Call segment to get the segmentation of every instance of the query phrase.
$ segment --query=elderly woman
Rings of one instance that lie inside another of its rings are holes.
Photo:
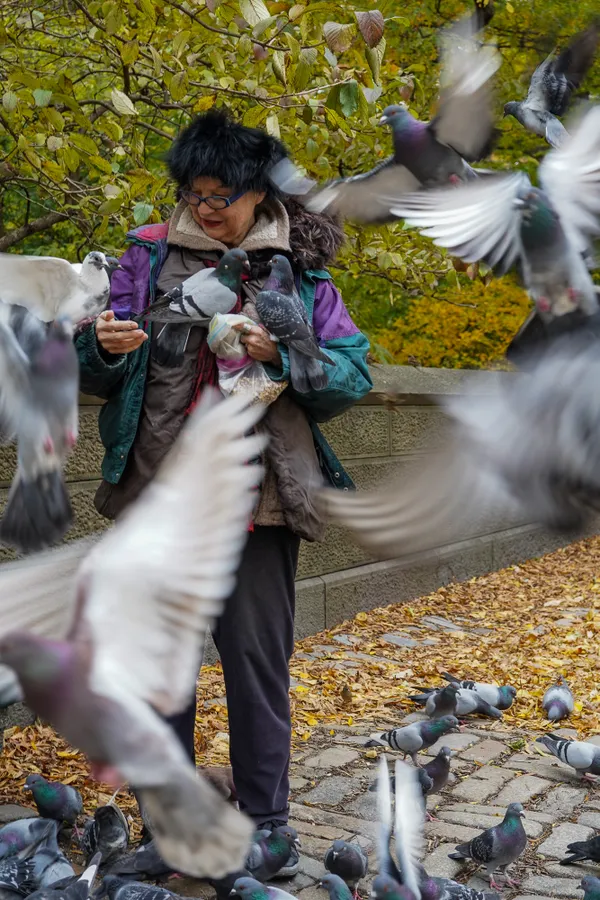
[[[206,328],[192,327],[179,365],[174,367],[154,351],[161,327],[145,331],[132,321],[147,305],[203,267],[216,265],[227,248],[239,247],[247,251],[251,273],[242,285],[241,310],[257,321],[253,300],[269,273],[268,262],[275,253],[289,257],[297,286],[319,342],[334,364],[325,366],[327,385],[303,395],[288,387],[269,408],[264,424],[272,436],[266,455],[267,472],[257,504],[235,590],[213,634],[222,662],[227,695],[233,780],[240,807],[261,827],[268,829],[287,822],[290,748],[289,661],[293,648],[295,578],[300,540],[321,540],[324,526],[310,500],[308,486],[323,478],[330,484],[345,490],[352,484],[316,425],[340,414],[371,389],[366,361],[368,342],[353,323],[325,267],[340,247],[343,233],[331,219],[310,213],[291,201],[281,202],[268,178],[269,168],[287,153],[281,143],[261,130],[242,127],[221,111],[213,111],[195,119],[175,141],[167,158],[170,172],[178,188],[179,203],[168,223],[138,227],[127,236],[131,242],[111,283],[111,307],[77,338],[82,391],[107,399],[100,413],[99,429],[106,452],[95,506],[107,518],[117,517],[149,481],[178,436],[187,414],[205,385],[217,383],[217,363],[206,342]],[[262,362],[273,382],[289,381],[289,358],[258,324],[243,336],[249,356]],[[194,759],[195,702],[171,723]],[[297,857],[286,868],[286,874],[294,873]]]

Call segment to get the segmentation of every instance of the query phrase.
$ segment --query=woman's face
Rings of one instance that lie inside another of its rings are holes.
[[[203,203],[198,207],[190,205],[191,213],[195,221],[209,237],[213,238],[230,247],[239,246],[255,222],[255,208],[264,198],[264,192],[252,192],[247,192],[225,209],[215,210]],[[215,196],[227,198],[234,194],[233,190],[225,186],[217,179],[202,176],[195,178],[190,187],[192,192],[202,197]]]

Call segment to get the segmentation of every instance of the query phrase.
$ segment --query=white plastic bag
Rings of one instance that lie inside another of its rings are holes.
[[[242,323],[252,326],[257,324],[247,316],[235,314],[216,314],[211,321],[207,338],[210,349],[216,354],[219,373],[219,387],[224,395],[244,393],[250,394],[255,402],[270,404],[283,392],[288,385],[287,381],[276,382],[270,378],[261,362],[253,359],[249,356],[244,345],[241,341],[242,332],[234,330],[233,326]]]
[[[243,360],[247,355],[245,346],[241,341],[242,332],[235,330],[233,325],[245,324],[252,328],[256,323],[246,315],[236,314],[224,314],[216,313],[210,323],[207,337],[208,345],[219,359],[228,360]]]

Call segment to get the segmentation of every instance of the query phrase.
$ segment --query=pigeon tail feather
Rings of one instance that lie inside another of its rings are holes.
[[[19,472],[12,486],[0,525],[0,542],[13,546],[25,553],[40,551],[59,542],[73,522],[73,512],[61,469],[43,472],[33,480],[26,480]]]
[[[328,384],[328,377],[320,360],[309,357],[297,351],[295,345],[289,345],[290,378],[293,388],[300,393],[307,393],[312,390],[322,390],[326,388]]]

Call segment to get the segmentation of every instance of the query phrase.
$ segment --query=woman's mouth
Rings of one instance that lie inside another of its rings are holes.
[[[203,229],[214,229],[218,227],[222,224],[222,220],[215,220],[202,218],[200,224]]]

